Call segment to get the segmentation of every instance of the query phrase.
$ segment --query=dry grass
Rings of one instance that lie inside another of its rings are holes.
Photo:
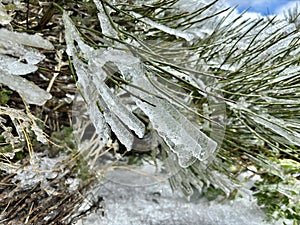
[[[47,57],[38,66],[40,70],[25,77],[54,96],[42,107],[32,105],[27,106],[16,92],[11,95],[6,105],[1,108],[0,119],[1,133],[7,128],[7,132],[11,137],[11,141],[1,141],[1,150],[7,147],[5,152],[0,151],[0,224],[71,224],[94,208],[99,208],[99,204],[91,204],[89,209],[79,211],[79,208],[96,179],[85,168],[85,162],[81,161],[76,152],[67,146],[61,146],[50,138],[54,132],[61,132],[63,128],[72,126],[71,113],[72,106],[68,98],[76,93],[76,87],[69,66],[68,57],[64,52],[65,46],[62,20],[58,10],[54,9],[53,14],[45,24],[39,25],[49,10],[51,0],[41,6],[35,1],[28,1],[30,4],[24,3],[25,10],[15,11],[14,19],[11,23],[15,31],[32,33],[36,32],[51,41],[56,49],[52,51],[40,51]],[[50,178],[44,177],[45,172],[40,169],[38,161],[45,157],[55,158],[62,154],[65,160],[58,161],[53,170],[59,175]],[[32,179],[32,185],[23,185],[19,175],[25,176],[28,171],[36,175]],[[38,137],[37,133],[33,132],[33,128],[43,127],[43,136],[48,139],[43,143],[37,141]],[[70,182],[75,182],[78,177],[80,181],[76,188],[70,188]],[[65,136],[61,136],[63,141]]]

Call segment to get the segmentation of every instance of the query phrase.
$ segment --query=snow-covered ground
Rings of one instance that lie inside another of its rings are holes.
[[[94,190],[93,197],[102,196],[104,199],[104,213],[100,212],[95,212],[75,224],[78,225],[187,225],[189,224],[196,225],[263,225],[268,223],[264,222],[265,215],[258,207],[254,201],[247,198],[239,198],[233,201],[214,201],[210,202],[204,198],[199,196],[195,196],[189,201],[178,193],[173,193],[168,183],[161,183],[149,186],[139,187],[133,187],[125,186],[109,181],[107,181]]]

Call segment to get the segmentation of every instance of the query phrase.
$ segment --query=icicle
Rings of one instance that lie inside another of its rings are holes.
[[[111,111],[107,110],[104,111],[104,116],[107,122],[122,144],[124,144],[124,145],[128,151],[131,150],[133,145],[134,139],[133,133],[127,128],[124,125]]]
[[[101,83],[97,82],[95,82],[98,92],[110,111],[114,113],[121,121],[131,129],[141,138],[144,136],[145,127],[143,123],[131,112],[125,107],[115,95],[111,92],[109,88]]]
[[[217,144],[203,133],[181,114],[169,103],[164,100],[152,99],[151,103],[155,104],[155,107],[141,101],[137,100],[136,102],[139,107],[148,115],[151,122],[153,126],[164,139],[171,149],[177,154],[180,166],[187,167],[194,163],[197,159],[202,161],[206,159],[216,150]]]
[[[105,119],[103,115],[99,110],[97,104],[98,97],[97,92],[97,90],[95,86],[91,81],[90,73],[89,73],[88,69],[85,64],[76,57],[74,57],[73,61],[75,69],[78,75],[78,83],[82,91],[83,96],[86,102],[87,107],[87,111],[90,117],[90,118],[94,125],[97,133],[103,140],[104,142],[108,141],[110,133],[110,129],[106,123]]]
[[[105,85],[106,73],[102,68],[106,62],[112,62],[116,64],[128,64],[128,59],[130,63],[130,55],[122,52],[110,49],[103,51],[95,50],[83,43],[78,32],[71,21],[65,12],[63,16],[65,22],[66,30],[66,37],[68,48],[67,53],[73,57],[74,66],[77,73],[79,83],[87,103],[88,110],[90,117],[94,120],[93,122],[99,135],[107,136],[107,132],[103,133],[102,129],[109,130],[105,128],[104,121],[109,124],[111,128],[117,136],[120,141],[125,145],[128,150],[131,150],[133,143],[134,137],[130,130],[133,130],[140,138],[144,136],[145,128],[144,124],[130,111],[123,105],[117,96],[113,94],[109,88]],[[74,41],[78,42],[79,49],[88,61],[88,65],[84,64],[78,59],[76,54],[77,50],[74,45]],[[95,104],[98,100],[100,105],[104,110],[102,117],[99,114],[99,109],[96,109]],[[94,118],[101,118],[101,122],[97,123]],[[131,60],[136,60],[132,55]]]

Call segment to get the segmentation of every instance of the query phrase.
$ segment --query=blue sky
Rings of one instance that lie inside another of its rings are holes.
[[[225,0],[225,2],[226,2],[232,6],[239,5],[238,9],[240,12],[248,8],[249,7],[251,7],[250,12],[252,12],[261,13],[262,15],[275,14],[281,13],[283,10],[288,8],[298,3],[298,4],[300,8],[300,0]]]

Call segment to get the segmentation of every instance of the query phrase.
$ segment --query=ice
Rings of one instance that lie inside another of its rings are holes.
[[[116,115],[118,110],[117,108],[116,111],[108,106],[109,103],[114,103],[115,102],[110,102],[111,100],[112,99],[108,99],[108,101],[104,101],[107,99],[102,99],[103,95],[98,99],[100,104],[103,109],[103,115],[105,119],[105,120],[110,126],[112,130],[117,136],[121,143],[125,146],[127,150],[131,150],[134,140],[134,136],[130,129],[123,125],[127,123],[123,123],[121,119]],[[128,116],[125,111],[124,116]],[[142,131],[143,133],[144,129],[143,124],[142,126],[143,130]],[[127,109],[124,110],[128,111]]]
[[[280,139],[280,142],[286,142],[287,144],[291,144],[295,145],[300,146],[300,133],[287,127],[291,125],[287,121],[283,119],[277,118],[268,114],[267,114],[259,107],[253,108],[257,111],[259,111],[259,113],[255,113],[249,108],[250,104],[245,102],[245,99],[242,97],[238,103],[227,102],[227,103],[232,109],[237,110],[241,110],[245,111],[249,114],[251,119],[259,125],[261,125],[278,135],[285,139]],[[274,104],[277,103],[283,103],[287,105],[299,104],[299,100],[284,99],[268,97],[269,96],[262,95],[262,99],[266,100],[266,101]]]
[[[109,88],[101,83],[97,82],[95,82],[95,84],[100,95],[103,100],[107,106],[108,110],[114,114],[126,125],[138,135],[138,137],[142,138],[144,136],[145,128],[144,124],[131,112],[125,107],[115,95],[111,92]]]
[[[38,153],[34,153],[31,157],[31,164],[23,168],[18,168],[16,172],[15,171],[16,174],[13,179],[14,182],[19,183],[19,184],[22,188],[27,189],[32,187],[40,183],[40,185],[44,187],[51,188],[49,184],[49,180],[53,180],[53,179],[58,177],[59,175],[58,171],[60,166],[59,165],[64,161],[62,160],[66,160],[66,156],[62,156],[55,158],[49,158],[44,156],[44,155]]]
[[[32,49],[27,49],[20,45],[12,43],[2,43],[4,42],[0,43],[0,69],[12,75],[25,75],[34,72],[38,69],[38,66],[33,65],[38,63],[45,58],[45,56]],[[17,57],[19,56],[21,58],[17,59],[14,57],[6,56],[8,55],[13,55]],[[24,63],[20,61],[25,59],[27,63]],[[18,91],[18,88],[14,90]],[[15,87],[17,87],[16,84]]]
[[[155,28],[164,32],[175,36],[178,37],[185,39],[187,41],[191,41],[197,37],[196,35],[190,32],[187,32],[179,30],[174,29],[169,27],[162,24],[160,24],[142,16],[137,13],[131,12],[132,15],[140,20],[145,23]]]
[[[40,128],[35,124],[31,127],[31,130],[35,133],[37,141],[42,142],[40,143],[47,144],[48,142],[48,141],[42,129]]]
[[[154,129],[158,131],[158,133],[166,142],[171,149],[177,154],[180,166],[187,167],[193,164],[197,160],[205,160],[211,156],[216,151],[217,143],[203,133],[198,126],[192,123],[184,116],[168,101],[151,96],[147,93],[139,91],[133,88],[128,87],[131,92],[143,99],[153,104],[154,106],[135,98],[134,99],[137,105],[149,118]],[[132,80],[133,84],[146,90],[153,94],[160,95],[160,94],[144,76],[144,72],[139,63],[134,63],[130,66],[118,66],[123,76],[127,79]]]
[[[109,49],[103,51],[97,50],[95,50],[88,56],[89,60],[89,66],[93,72],[99,72],[99,68],[100,69],[108,62],[113,62],[117,67],[124,68],[129,68],[132,66],[130,65],[135,65],[140,63],[139,59],[135,57],[131,54],[129,54],[124,51],[119,50],[111,48],[107,48]],[[100,73],[101,79],[103,82],[106,78],[106,76],[102,76],[101,77],[102,73]],[[100,71],[104,73],[102,70]]]
[[[250,117],[256,122],[261,125],[262,125],[266,128],[267,128],[271,130],[275,133],[289,141],[290,143],[295,145],[300,146],[300,133],[294,131],[290,129],[285,127],[285,122],[282,120],[280,120],[270,115],[259,115],[255,116]]]
[[[192,8],[194,10],[198,10],[202,8],[207,4],[211,2],[208,0],[199,1],[195,0],[179,0],[174,6],[186,11],[192,10],[190,9]]]
[[[102,67],[107,63],[111,63],[119,69],[125,79],[129,80],[135,85],[156,95],[161,95],[145,77],[140,61],[129,52],[109,48],[105,50],[95,50],[83,43],[76,29],[65,12],[63,16],[65,22],[66,30],[66,37],[68,48],[68,54],[72,56],[75,64],[79,61],[76,56],[76,52],[83,55],[88,62],[86,66],[80,66],[74,65],[78,76],[78,81],[86,98],[91,98],[95,100],[88,92],[88,88],[94,86],[93,95],[98,96],[100,105],[103,109],[103,115],[106,121],[122,143],[126,146],[129,151],[132,146],[134,135],[131,131],[134,131],[137,136],[142,138],[145,131],[145,126],[121,101],[119,97],[104,83],[107,76]],[[217,144],[203,133],[193,124],[187,119],[168,101],[161,101],[157,98],[149,99],[149,93],[144,93],[135,89],[128,87],[128,89],[138,96],[157,105],[157,108],[135,99],[137,106],[140,107],[149,118],[153,126],[164,139],[172,150],[176,153],[181,166],[186,167],[192,164],[197,160],[206,160],[216,150]],[[152,21],[146,18],[142,18],[143,21],[154,27],[170,34],[190,40],[194,38],[192,34],[172,29]],[[103,9],[99,2],[95,1],[97,6],[100,11]],[[75,48],[74,41],[77,42],[79,49]],[[86,72],[82,72],[83,67],[86,67]],[[108,21],[100,21],[107,25]],[[140,15],[135,14],[134,16],[140,17]],[[108,34],[111,31],[107,30]],[[93,111],[89,110],[90,114]]]
[[[134,99],[138,107],[142,109],[149,118],[153,126],[158,132],[160,136],[164,139],[172,150],[177,154],[179,162],[182,167],[187,167],[194,163],[197,159],[202,161],[205,160],[213,154],[218,144],[201,132],[199,127],[194,125],[174,107],[170,102],[154,97],[149,97],[149,94],[138,91],[133,88],[129,90],[154,105],[154,106],[136,99]],[[132,79],[134,84],[152,93],[159,95],[149,81],[144,78],[143,72],[138,64],[134,64],[131,69],[119,67],[123,75],[129,79]]]
[[[148,115],[151,122],[153,126],[164,139],[171,149],[176,153],[178,157],[179,163],[182,167],[187,167],[194,163],[197,159],[201,161],[206,159],[216,150],[217,144],[198,129],[188,120],[181,114],[169,103],[164,100],[153,99],[149,102],[155,103],[155,107],[148,104],[140,101],[136,101],[137,105]]]
[[[95,76],[96,71],[95,69],[93,74],[93,63],[89,65],[84,63],[77,57],[77,50],[74,43],[75,42],[77,43],[80,51],[84,57],[91,58],[95,58],[91,56],[94,52],[93,48],[85,44],[81,39],[78,32],[70,19],[64,11],[63,18],[65,25],[65,31],[67,46],[67,53],[73,57],[73,64],[76,72],[78,76],[78,85],[85,101],[88,114],[95,127],[97,133],[105,143],[108,141],[111,129],[109,127],[106,119],[103,114],[99,109],[97,103],[99,94],[97,88],[93,82],[93,75]],[[75,104],[74,108],[76,119],[83,119],[81,115],[77,115],[78,112],[83,114],[81,106],[80,105],[78,109]],[[101,74],[101,69],[99,68],[96,76]],[[109,122],[113,123],[114,119]],[[114,124],[110,124],[115,128]]]
[[[37,64],[38,63],[44,59],[45,59],[45,56],[36,51],[32,51],[34,50],[30,51],[25,52],[25,53],[21,58],[20,56],[20,60],[26,60],[27,63],[33,65]]]
[[[134,114],[125,107],[119,99],[104,82],[106,78],[106,74],[102,68],[106,62],[113,62],[117,64],[121,64],[128,63],[128,57],[124,57],[124,54],[118,57],[119,52],[111,49],[104,51],[95,50],[83,43],[77,31],[67,15],[64,12],[64,18],[66,29],[66,38],[68,46],[68,54],[73,57],[74,66],[78,76],[78,83],[82,90],[84,97],[87,102],[88,112],[93,121],[94,124],[99,135],[104,134],[100,127],[105,128],[103,120],[99,123],[95,122],[95,118],[104,118],[107,124],[109,124],[111,128],[118,137],[122,144],[124,144],[129,151],[133,144],[134,135],[131,130],[135,132],[138,137],[143,137],[145,130],[145,126]],[[84,57],[88,60],[88,65],[81,63],[76,54],[77,50],[74,44],[75,40],[78,44],[80,53],[83,53]],[[99,116],[99,109],[95,109],[95,102],[99,101],[100,105],[103,109],[103,116]]]
[[[24,33],[20,33],[8,31],[8,30],[3,28],[1,29],[0,30],[0,40],[3,41],[9,41],[27,46],[38,48],[47,49],[45,50],[50,50],[54,49],[54,46],[47,40],[36,34],[32,35]]]
[[[108,182],[106,182],[98,188],[96,188],[90,197],[90,201],[99,196],[104,197],[104,212],[102,217],[100,212],[93,213],[77,222],[76,225],[131,225],[129,224],[142,225],[148,224],[157,225],[165,224],[182,225],[190,224],[201,225],[267,225],[268,223],[264,221],[265,217],[264,213],[258,207],[255,200],[246,197],[237,199],[232,201],[226,201],[220,202],[219,200],[209,201],[207,199],[196,194],[188,201],[176,192],[174,194],[167,183],[160,183],[155,185],[144,187],[128,187]]]
[[[20,61],[22,60],[26,60],[27,63],[33,65],[37,64],[45,58],[45,56],[40,53],[36,50],[28,47],[25,47],[17,43],[11,42],[13,41],[0,40],[0,54],[8,56],[13,56],[18,57]]]
[[[53,49],[53,45],[48,41],[37,35],[28,35],[30,34],[12,32],[2,28],[0,31],[0,72],[1,70],[0,78],[0,82],[14,90],[18,92],[23,96],[25,101],[30,104],[42,105],[48,100],[52,97],[49,93],[40,88],[33,83],[25,79],[18,76],[19,75],[26,75],[34,72],[39,68],[35,65],[45,58],[45,56],[41,54],[36,50],[23,46],[24,45],[32,47],[48,49],[48,50]]]
[[[90,102],[88,110],[88,114],[90,115],[90,118],[93,123],[95,127],[96,131],[103,140],[107,140],[109,139],[110,129],[107,124],[106,125],[105,119],[102,113],[101,114],[97,105],[96,101],[94,102]]]
[[[0,1],[0,24],[3,26],[9,24],[11,22],[12,18],[11,16],[7,14],[7,11],[2,3]]]
[[[30,104],[34,104],[42,106],[48,100],[52,98],[51,94],[40,88],[38,86],[31,82],[21,77],[12,75],[7,72],[0,69],[0,82],[14,90],[18,92],[23,96],[25,101]]]
[[[110,49],[99,54],[99,51],[97,51],[97,57],[90,57],[89,66],[94,72],[92,78],[93,82],[96,87],[98,92],[103,100],[107,106],[108,110],[114,114],[119,118],[121,122],[127,126],[136,133],[138,137],[142,138],[145,131],[145,127],[143,123],[130,111],[129,111],[125,105],[123,105],[119,98],[104,84],[105,75],[100,76],[104,72],[101,67],[107,62],[114,62],[118,68],[124,64],[127,65],[138,62],[133,56],[117,50]]]
[[[101,29],[103,34],[109,36],[117,38],[117,33],[112,26],[107,17],[103,8],[103,6],[100,2],[99,0],[94,0],[94,2],[99,12],[98,14],[98,18],[100,22]],[[105,9],[108,10],[110,9]]]
[[[18,61],[14,58],[2,55],[0,55],[0,69],[6,71],[11,74],[14,75],[25,75],[34,72],[38,69],[38,67],[34,65],[28,64],[23,63]]]
[[[240,97],[238,102],[235,103],[231,102],[227,101],[229,102],[225,102],[231,107],[229,108],[239,110],[249,111],[249,109],[250,103],[248,103],[246,102],[244,97]]]
[[[265,156],[257,156],[255,157],[249,154],[246,154],[250,159],[258,165],[262,167],[263,168],[268,168],[267,170],[269,173],[281,178],[282,180],[286,180],[289,179],[286,175],[284,170],[282,166],[278,163],[276,161],[272,161],[270,160]]]
[[[298,105],[300,104],[300,100],[299,97],[296,99],[283,99],[271,97],[264,95],[262,95],[262,100],[263,98],[266,102],[275,104],[292,105]]]
[[[107,122],[116,135],[120,141],[125,146],[127,150],[131,150],[133,145],[134,140],[134,136],[132,132],[127,128],[122,123],[114,114],[109,111],[105,111],[107,112],[104,112],[104,116]]]
[[[97,90],[95,86],[92,82],[90,82],[92,78],[88,75],[90,74],[86,65],[81,61],[78,58],[74,57],[73,61],[76,72],[79,74],[78,79],[79,88],[83,90],[82,94],[85,100],[87,107],[87,111],[91,120],[93,123],[98,134],[103,140],[105,142],[109,139],[110,129],[107,124],[103,115],[99,110],[98,106],[97,105],[97,99],[98,95],[96,94]],[[76,107],[76,105],[74,105],[74,110],[79,113],[83,114],[81,106]],[[80,115],[76,115],[74,116],[78,116]]]
[[[75,42],[79,45],[78,46],[83,54],[84,55],[87,53],[91,52],[93,49],[93,48],[87,45],[82,41],[78,32],[76,28],[71,20],[67,14],[67,13],[65,10],[63,13],[63,19],[65,26],[65,36],[67,47],[67,48],[66,52],[71,56],[76,56],[76,52],[77,52],[74,42]]]
[[[181,168],[175,160],[169,160],[166,164],[167,171],[173,171],[169,179],[171,186],[174,190],[183,190],[185,196],[191,199],[195,189],[200,193],[202,193],[204,189],[212,184],[216,188],[222,190],[228,198],[232,192],[238,190],[241,195],[245,196],[249,196],[249,191],[242,187],[241,185],[234,182],[230,178],[214,169],[207,169],[212,164],[209,162],[197,161],[188,168]],[[215,159],[214,162],[217,165],[222,166],[222,162],[218,159]]]
[[[296,30],[296,27],[294,23],[291,23],[287,21],[283,20],[279,21],[276,22],[278,23],[272,24],[274,25],[268,27],[260,36],[261,39],[263,40],[268,37],[268,36],[273,34],[277,32],[279,31],[277,30],[281,30],[281,32],[291,33]]]
[[[286,70],[286,72],[279,74],[281,75],[271,81],[270,84],[276,84],[282,82],[282,81],[291,79],[291,78],[299,76],[298,74],[300,69],[299,67],[292,67],[294,68],[290,68]]]

